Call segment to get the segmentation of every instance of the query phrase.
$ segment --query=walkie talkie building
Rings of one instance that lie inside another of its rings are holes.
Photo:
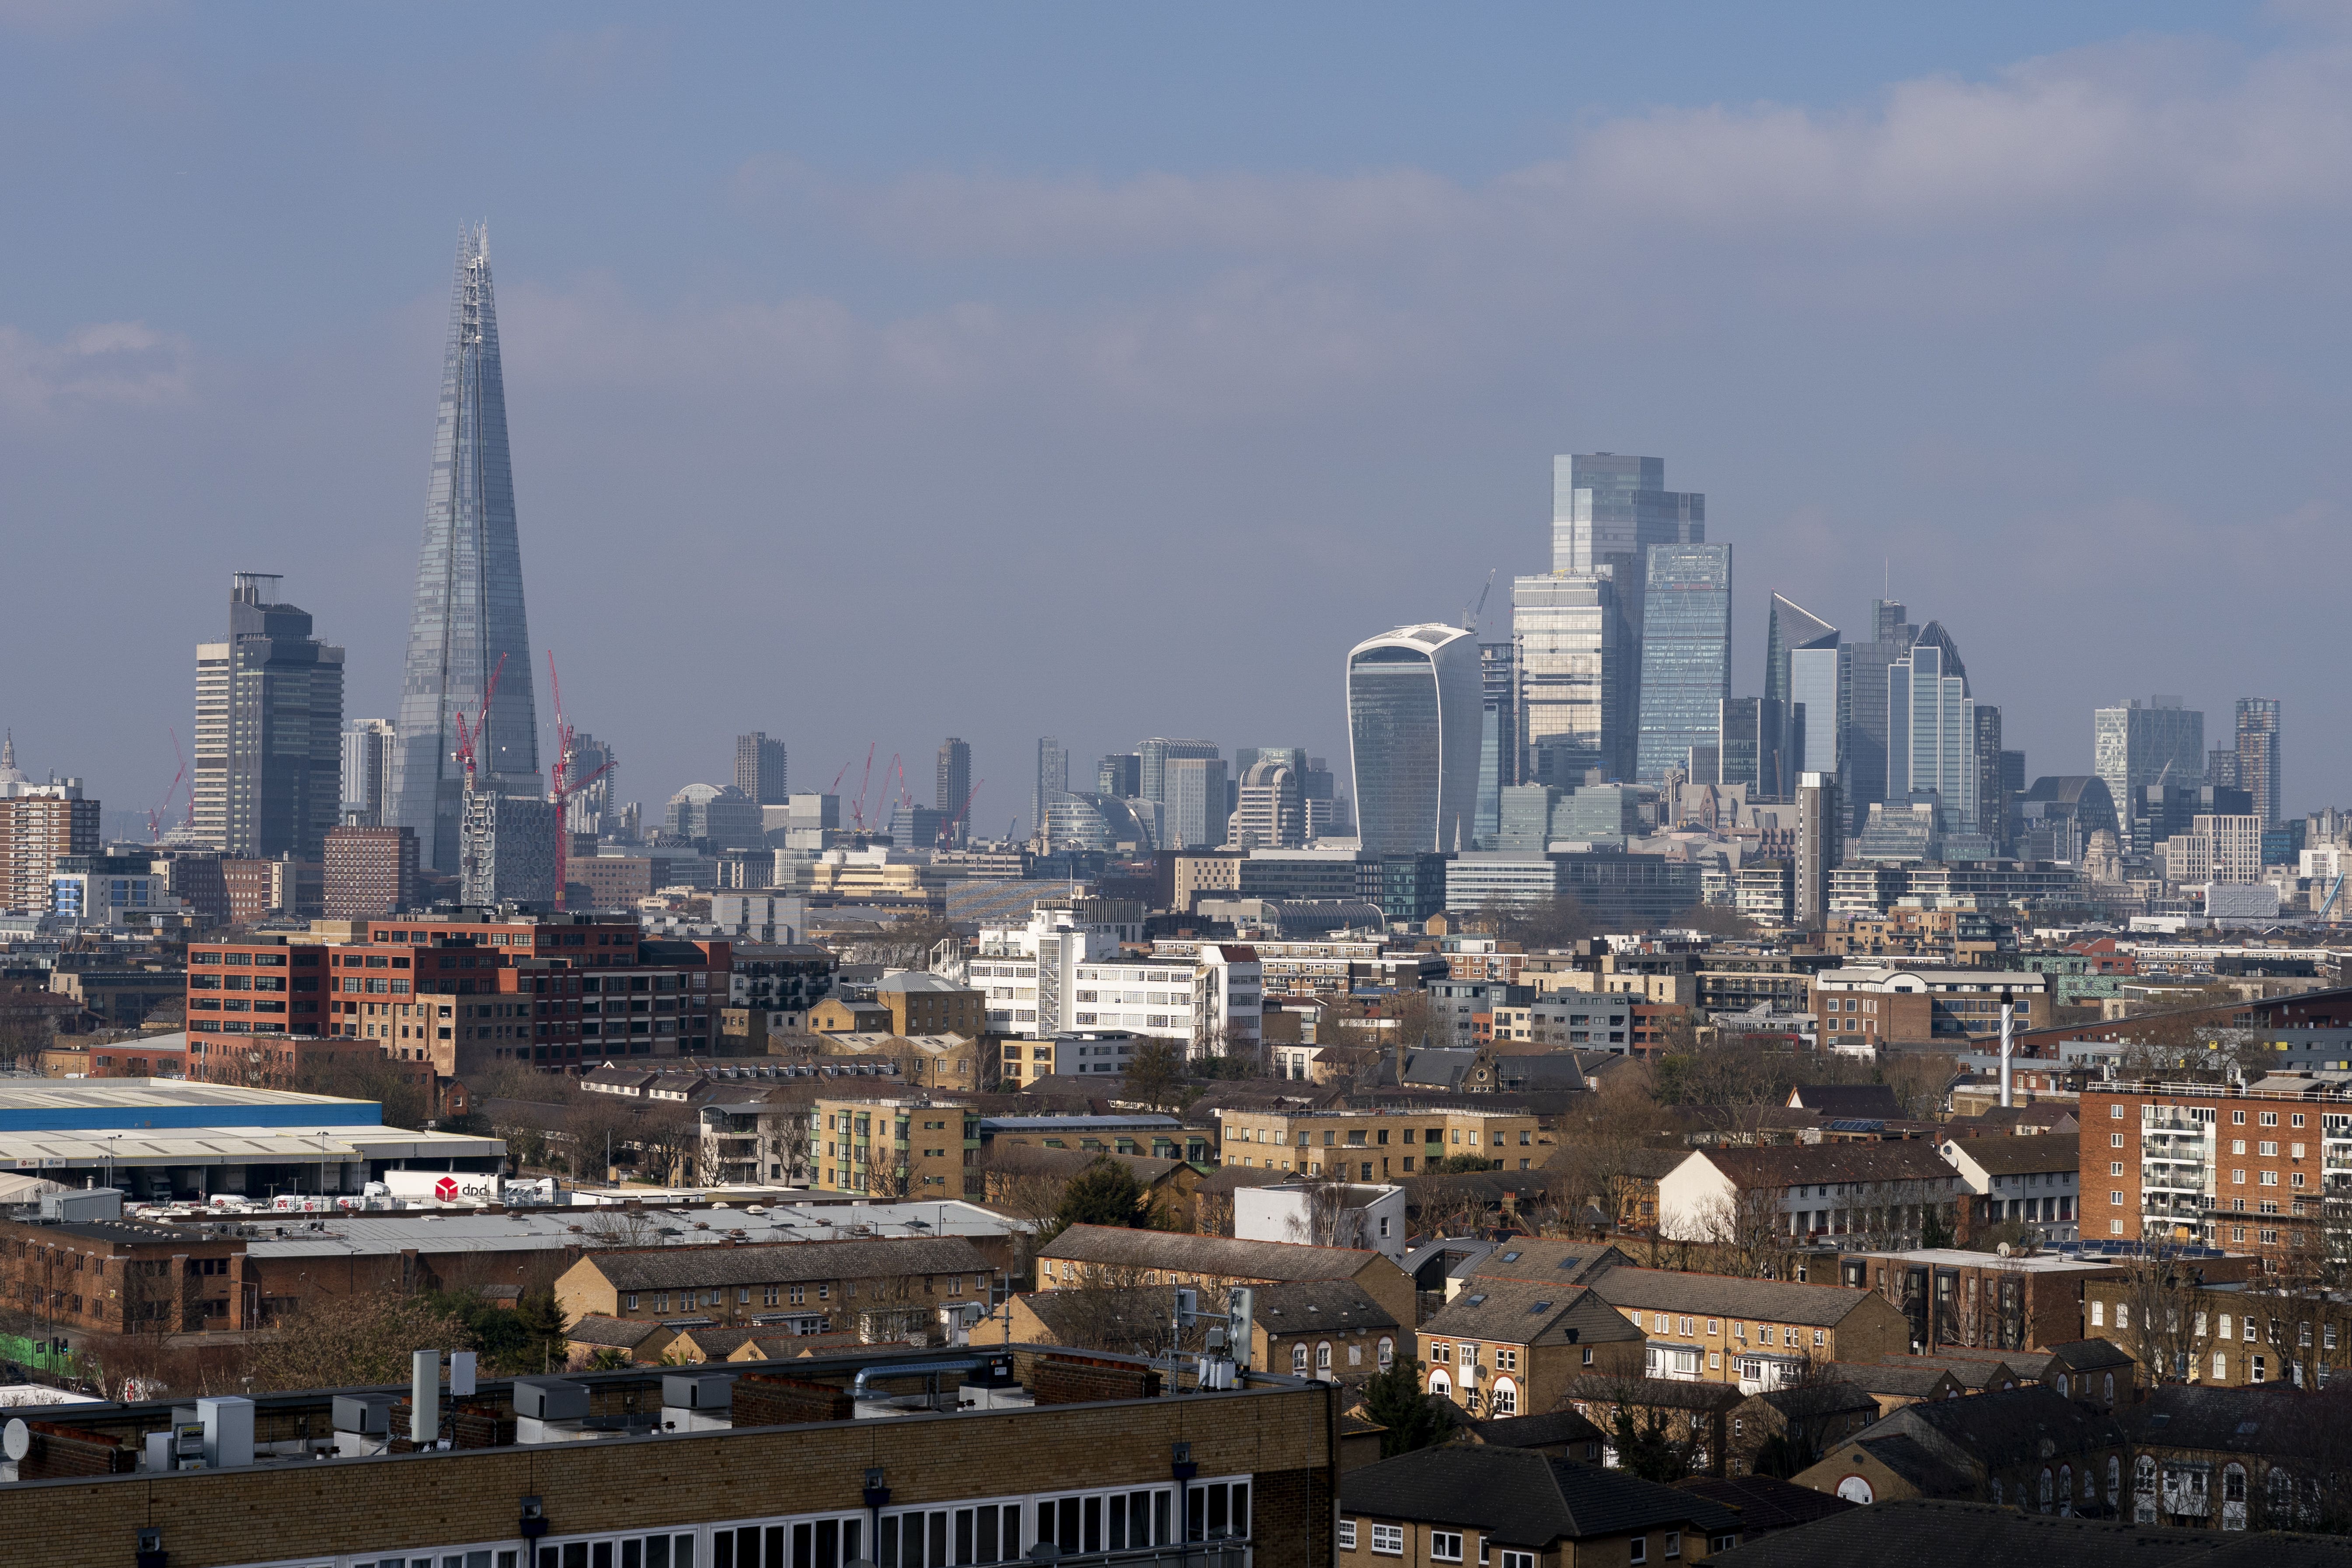
[[[463,769],[457,756],[457,716],[481,714],[485,685],[496,675],[498,688],[475,747],[478,791],[538,796],[545,791],[537,761],[533,671],[528,637],[498,333],[485,226],[460,237],[423,542],[391,770],[392,823],[415,830],[425,865],[455,874],[459,868]]]
[[[1474,634],[1458,626],[1423,625],[1398,628],[1356,645],[1347,660],[1347,700],[1361,848],[1381,853],[1444,851],[1472,847],[1475,826],[1482,717],[1479,653]]]

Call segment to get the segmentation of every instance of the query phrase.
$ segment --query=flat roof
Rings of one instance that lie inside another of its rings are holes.
[[[55,1167],[240,1164],[502,1157],[505,1143],[495,1138],[367,1125],[354,1126],[314,1122],[308,1125],[173,1125],[167,1128],[111,1132],[102,1129],[21,1130],[0,1127],[0,1169],[38,1170]]]
[[[0,1131],[125,1131],[163,1128],[236,1127],[364,1127],[383,1124],[378,1102],[294,1091],[152,1078],[87,1079],[0,1079]]]
[[[952,1203],[844,1205],[779,1205],[763,1208],[604,1207],[578,1206],[491,1213],[458,1210],[352,1213],[333,1215],[233,1216],[226,1220],[248,1230],[247,1253],[263,1258],[375,1256],[410,1250],[493,1253],[597,1246],[622,1215],[641,1216],[653,1227],[646,1236],[632,1226],[626,1246],[714,1246],[733,1240],[768,1242],[891,1239],[927,1237],[1000,1237],[1023,1227],[1016,1221],[969,1204]]]
[[[1996,1254],[1949,1248],[1935,1248],[1894,1252],[1849,1255],[1885,1258],[1906,1262],[1959,1268],[1990,1268],[2031,1273],[2114,1268],[2116,1260],[2092,1260],[2047,1253],[2003,1258]]]
[[[1140,1113],[1131,1116],[1102,1115],[1060,1116],[1043,1115],[982,1118],[980,1124],[983,1133],[1007,1131],[1074,1131],[1129,1130],[1171,1131],[1183,1129],[1184,1123],[1177,1117],[1154,1113]]]

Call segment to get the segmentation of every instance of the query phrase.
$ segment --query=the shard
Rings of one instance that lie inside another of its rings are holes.
[[[493,292],[485,226],[461,235],[424,533],[391,771],[392,822],[415,829],[425,865],[455,875],[459,869],[464,770],[458,756],[459,714],[470,727],[483,712],[484,686],[496,675],[497,687],[475,747],[478,790],[499,794],[541,795],[533,689]]]

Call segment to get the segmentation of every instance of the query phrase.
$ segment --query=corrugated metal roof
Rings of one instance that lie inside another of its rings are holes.
[[[450,1210],[394,1214],[356,1214],[323,1216],[318,1222],[299,1215],[247,1219],[259,1234],[247,1244],[250,1254],[274,1258],[365,1256],[402,1252],[522,1251],[611,1245],[604,1237],[618,1237],[620,1246],[710,1246],[734,1238],[759,1241],[896,1239],[915,1237],[1003,1237],[1017,1227],[1012,1221],[972,1205],[949,1204],[846,1205],[776,1205],[756,1215],[746,1209],[569,1207],[491,1214]]]
[[[282,1127],[292,1125],[364,1126],[381,1124],[381,1108],[376,1102],[292,1091],[166,1079],[0,1079],[0,1131],[105,1130],[215,1125]]]
[[[117,1131],[84,1129],[26,1131],[0,1128],[0,1167],[36,1171],[48,1165],[124,1165],[280,1163],[299,1163],[338,1159],[344,1161],[500,1157],[506,1150],[499,1139],[383,1127],[317,1125],[306,1126],[196,1126]]]

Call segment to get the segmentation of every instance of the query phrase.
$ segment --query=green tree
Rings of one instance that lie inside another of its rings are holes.
[[[1041,1245],[1071,1226],[1078,1224],[1158,1229],[1148,1190],[1127,1164],[1105,1156],[1067,1184],[1048,1230],[1038,1237]]]
[[[1614,1415],[1612,1439],[1618,1453],[1620,1468],[1645,1480],[1667,1484],[1678,1482],[1691,1473],[1691,1455],[1684,1445],[1678,1444],[1668,1435],[1663,1416],[1654,1408],[1637,1420],[1633,1411],[1621,1405]]]
[[[635,1364],[628,1352],[618,1347],[605,1347],[596,1351],[586,1362],[584,1370],[597,1372],[626,1370]]]
[[[1427,1162],[1424,1173],[1428,1174],[1456,1174],[1492,1171],[1497,1163],[1482,1154],[1462,1153]]]
[[[1388,1370],[1375,1374],[1363,1384],[1363,1403],[1366,1415],[1384,1428],[1381,1438],[1383,1458],[1433,1446],[1446,1438],[1452,1424],[1434,1398],[1423,1391],[1423,1365],[1418,1359],[1400,1353]]]
[[[1149,1039],[1135,1049],[1124,1077],[1125,1096],[1160,1110],[1179,1110],[1192,1096],[1186,1079],[1186,1059],[1180,1043],[1163,1039]]]

